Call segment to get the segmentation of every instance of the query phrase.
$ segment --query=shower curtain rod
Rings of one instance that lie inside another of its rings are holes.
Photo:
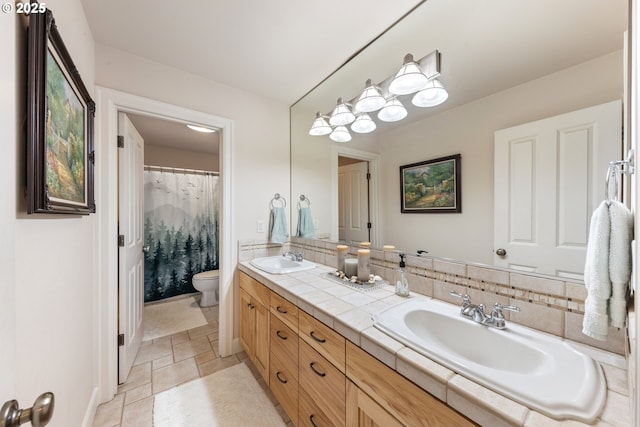
[[[186,173],[197,174],[218,176],[220,172],[209,171],[190,169],[177,168],[161,166],[157,166],[145,165],[143,170],[151,171],[155,171],[173,173],[179,173],[188,174]]]

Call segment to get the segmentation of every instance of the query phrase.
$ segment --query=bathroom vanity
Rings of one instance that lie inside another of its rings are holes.
[[[264,273],[247,262],[239,263],[241,341],[247,353],[293,422],[299,426],[348,425],[444,425],[448,426],[489,425],[550,426],[563,424],[563,420],[554,420],[503,395],[495,392],[427,358],[373,327],[372,313],[405,300],[395,295],[391,286],[369,292],[356,291],[334,281],[327,275],[333,268],[319,264],[312,270],[284,275]],[[629,422],[628,398],[619,392],[620,375],[625,372],[617,367],[611,368],[599,361],[603,367],[609,387],[606,404],[598,420],[614,426],[626,426]],[[263,319],[256,323],[257,314]]]

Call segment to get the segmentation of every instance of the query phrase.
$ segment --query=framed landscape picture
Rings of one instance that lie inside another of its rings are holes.
[[[400,166],[400,179],[401,213],[461,213],[460,153],[451,156]]]
[[[31,13],[29,17],[28,38],[27,120],[27,213],[89,214],[95,212],[94,189],[94,167],[93,126],[95,106],[60,36],[51,12],[48,8],[40,13]]]

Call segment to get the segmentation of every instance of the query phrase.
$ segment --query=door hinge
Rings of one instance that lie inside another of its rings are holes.
[[[124,148],[124,136],[120,135],[118,135],[117,138],[117,146],[120,148]]]
[[[124,346],[125,342],[125,335],[123,334],[119,334],[118,337],[118,346]]]
[[[120,247],[124,247],[125,245],[124,235],[119,235],[118,238],[118,246]]]
[[[367,223],[367,228],[370,229],[372,228],[372,223],[370,222]]]
[[[371,180],[371,173],[369,172],[367,172],[366,177],[367,180]]]

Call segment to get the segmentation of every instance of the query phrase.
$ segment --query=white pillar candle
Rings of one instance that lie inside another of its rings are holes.
[[[358,280],[366,282],[369,280],[370,268],[369,269],[370,253],[370,249],[359,249],[358,251],[357,272]]]
[[[336,246],[337,256],[337,271],[341,271],[346,273],[345,268],[345,260],[348,249],[348,246],[344,245],[338,245]]]
[[[346,276],[350,278],[357,275],[358,264],[358,260],[354,258],[349,258],[344,260],[344,272]]]

